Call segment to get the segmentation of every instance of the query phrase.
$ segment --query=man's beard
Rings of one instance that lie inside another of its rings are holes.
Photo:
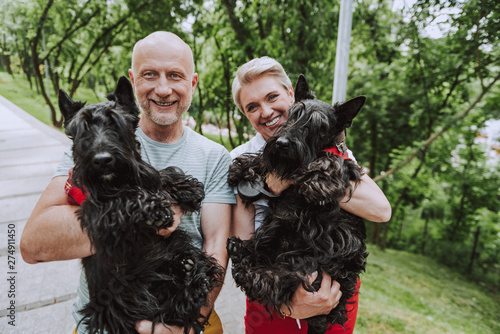
[[[148,106],[150,105],[147,100],[146,103],[140,103],[138,100],[138,104],[141,109],[152,122],[158,125],[162,126],[166,126],[171,125],[177,122],[182,116],[182,114],[188,110],[190,106],[190,102],[184,107],[180,105],[179,106],[174,114],[168,113],[170,114],[164,114],[159,112],[155,112],[150,109],[153,109]],[[178,113],[180,108],[183,112]]]

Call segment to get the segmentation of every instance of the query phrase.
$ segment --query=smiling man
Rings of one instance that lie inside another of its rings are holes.
[[[155,32],[137,43],[134,48],[132,62],[132,67],[128,72],[133,85],[138,102],[145,115],[141,120],[143,128],[152,128],[176,124],[184,112],[188,110],[199,77],[194,71],[193,57],[189,46],[174,34],[166,32]],[[181,126],[174,127],[180,130]]]
[[[181,218],[176,214],[174,227],[159,233],[167,237],[177,226],[186,231],[192,238],[192,243],[214,257],[225,269],[227,264],[226,242],[229,232],[231,213],[231,204],[235,203],[234,193],[227,183],[227,175],[231,159],[227,150],[222,146],[195,132],[182,124],[182,114],[188,110],[198,81],[198,76],[194,71],[193,55],[189,46],[176,35],[168,32],[155,32],[141,40],[134,46],[132,65],[129,74],[138,103],[142,111],[136,135],[141,147],[142,158],[158,170],[171,166],[176,166],[203,183],[205,188],[205,198],[200,212],[186,214]],[[34,263],[87,257],[93,253],[86,231],[82,231],[75,213],[77,207],[68,204],[64,187],[69,171],[73,166],[72,153],[70,149],[65,154],[52,180],[41,197],[28,221],[21,240],[21,250],[24,260],[29,263]],[[75,331],[79,334],[87,333],[85,326],[78,321],[82,318],[79,311],[89,301],[89,293],[85,275],[82,270],[76,299],[73,308],[73,314],[78,327]],[[213,311],[210,318],[210,326],[205,333],[222,333],[222,327]],[[183,328],[156,325],[154,333],[184,333]],[[143,321],[136,326],[139,333],[151,333],[151,322]],[[219,290],[212,292],[208,307],[200,311],[205,315],[209,313],[218,294]]]

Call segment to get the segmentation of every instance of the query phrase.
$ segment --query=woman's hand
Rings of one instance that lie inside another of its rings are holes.
[[[292,182],[288,180],[280,178],[271,173],[272,174],[267,174],[266,179],[266,183],[268,187],[272,194],[279,195],[291,185],[292,185]]]
[[[323,272],[321,285],[319,290],[314,292],[310,292],[304,289],[302,285],[297,289],[292,299],[290,311],[286,305],[282,305],[281,312],[287,316],[297,319],[304,319],[318,315],[327,315],[331,310],[337,306],[342,295],[340,288],[340,284],[336,281],[332,281],[330,276]],[[318,276],[318,272],[316,272],[309,276],[309,282],[312,284]]]

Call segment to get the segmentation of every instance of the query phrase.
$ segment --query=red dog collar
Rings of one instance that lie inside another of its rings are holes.
[[[331,153],[334,155],[338,156],[346,160],[351,160],[347,152],[347,148],[344,142],[341,142],[341,143],[329,148],[323,150],[323,151]]]
[[[351,160],[348,155],[347,151],[347,147],[344,141],[345,137],[345,130],[338,134],[335,138],[335,142],[339,144],[336,144],[336,145],[329,148],[323,150],[323,151],[328,152],[347,160]]]
[[[86,191],[81,189],[75,185],[73,185],[71,181],[72,175],[72,170],[73,172],[72,168],[69,172],[69,176],[67,181],[66,182],[65,187],[65,191],[67,195],[67,199],[69,204],[72,205],[82,205],[82,204],[85,200],[87,196],[87,192]]]

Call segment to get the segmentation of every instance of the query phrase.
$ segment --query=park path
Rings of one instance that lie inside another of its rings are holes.
[[[64,151],[70,143],[69,139],[61,132],[37,120],[0,95],[0,276],[0,333],[71,334],[75,326],[71,313],[72,304],[75,297],[80,267],[79,260],[61,261],[31,265],[24,262],[20,254],[19,243],[26,221],[40,196],[50,180]],[[226,282],[216,303],[216,309],[223,321],[226,334],[237,334],[244,333],[243,322],[245,303],[244,295],[235,286],[230,274],[226,278]],[[12,310],[11,303],[15,304],[16,312]],[[13,258],[9,251],[15,250]]]

